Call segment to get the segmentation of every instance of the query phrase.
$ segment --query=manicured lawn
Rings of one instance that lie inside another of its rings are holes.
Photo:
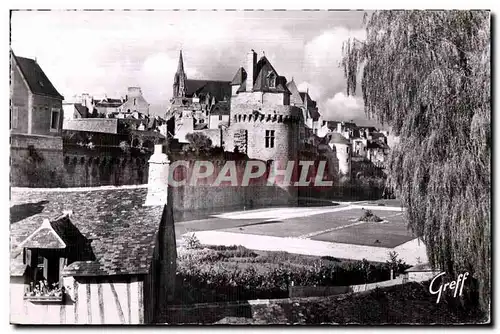
[[[235,228],[224,229],[223,231],[237,233],[241,233],[282,237],[297,237],[311,233],[354,223],[362,214],[362,210],[358,209],[342,211],[320,214],[304,217],[291,218],[281,221],[264,222],[256,224],[250,224],[247,226],[242,226]],[[384,212],[385,215],[390,212]]]
[[[313,240],[333,242],[361,245],[392,248],[411,240],[412,240],[416,237],[408,230],[406,225],[401,218],[401,216],[391,218],[386,218],[390,221],[386,223],[380,223],[370,222],[348,227],[331,232],[319,235],[312,238]],[[378,217],[385,218],[381,213],[377,213]]]

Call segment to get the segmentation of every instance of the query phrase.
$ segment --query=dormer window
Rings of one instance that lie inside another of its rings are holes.
[[[276,75],[272,72],[271,71],[268,75],[267,80],[268,78],[268,87],[271,88],[275,88],[276,86]]]
[[[23,250],[24,264],[27,265],[26,274],[30,284],[27,291],[25,291],[25,299],[38,302],[59,302],[63,301],[65,295],[64,288],[62,284],[62,274],[64,269],[67,265],[77,261],[91,260],[95,260],[90,247],[90,241],[85,238],[80,232],[76,226],[71,223],[70,219],[71,213],[67,212],[53,221],[47,219],[30,235],[18,246]]]

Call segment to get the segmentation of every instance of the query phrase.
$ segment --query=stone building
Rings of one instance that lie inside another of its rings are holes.
[[[108,98],[106,95],[102,98],[92,98],[92,110],[96,110],[99,116],[109,117],[109,115],[119,112],[121,107],[125,101],[121,98]]]
[[[336,154],[338,161],[339,172],[345,176],[350,177],[351,173],[351,154],[352,156],[351,142],[340,134],[336,132],[332,132],[327,135],[329,139],[328,143],[331,148],[336,151]]]
[[[10,88],[10,128],[11,184],[21,184],[28,179],[35,180],[44,180],[48,183],[56,183],[57,174],[62,165],[63,156],[62,137],[62,126],[64,115],[62,105],[63,97],[53,85],[36,60],[16,56],[11,49],[10,54],[10,75],[11,79]]]
[[[149,104],[144,98],[140,87],[129,87],[124,103],[117,110],[122,113],[136,113],[145,115],[149,115]]]
[[[181,142],[186,142],[185,136],[195,130],[211,129],[218,128],[219,118],[222,123],[228,118],[229,110],[227,110],[228,104],[231,94],[231,87],[229,81],[206,80],[196,80],[188,79],[184,69],[182,51],[180,51],[178,67],[174,77],[173,94],[170,107],[167,113],[167,119],[174,118],[175,122],[174,137]],[[210,127],[209,123],[213,124]]]
[[[63,116],[62,102],[64,98],[56,89],[52,84],[39,65],[36,60],[16,56],[11,50],[11,123],[10,127],[13,134],[25,134],[57,137],[61,135]]]
[[[263,55],[257,62],[257,54],[252,50],[247,55],[247,63],[246,68],[239,68],[231,84],[232,88],[230,125],[226,142],[230,151],[232,146],[238,147],[251,158],[265,160],[276,160],[287,161],[296,159],[300,143],[300,129],[304,123],[303,111],[299,107],[290,104],[291,93],[287,87],[287,81],[285,77],[279,75],[267,58]]]
[[[189,80],[186,75],[181,51],[177,71],[174,77],[173,94],[170,108],[167,113],[167,119],[175,118],[174,137],[181,142],[187,142],[186,135],[195,132],[201,132],[211,139],[214,146],[221,146],[227,151],[235,151],[246,154],[250,159],[287,161],[294,160],[301,156],[313,157],[320,154],[314,139],[324,138],[329,132],[339,132],[350,137],[356,136],[354,123],[328,122],[324,121],[317,105],[308,92],[300,92],[293,78],[289,83],[286,78],[278,73],[264,54],[259,59],[253,49],[247,55],[245,65],[237,70],[231,82]],[[343,141],[324,145],[321,155],[330,157],[335,166],[330,168],[349,175],[351,147],[346,148]]]

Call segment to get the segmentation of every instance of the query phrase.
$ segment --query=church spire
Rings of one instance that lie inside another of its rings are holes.
[[[178,64],[177,73],[184,73],[183,58],[182,54],[182,50],[180,50],[179,56],[179,60]]]
[[[179,57],[178,67],[174,77],[173,92],[173,97],[184,97],[185,95],[186,81],[187,78],[184,69],[183,61],[182,50],[180,50]]]

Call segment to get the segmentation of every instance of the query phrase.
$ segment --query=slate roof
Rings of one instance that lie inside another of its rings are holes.
[[[286,78],[282,76],[279,76],[277,72],[267,58],[264,56],[259,59],[256,65],[256,77],[255,82],[253,87],[253,91],[279,92],[283,92],[291,94],[286,85]],[[267,77],[272,71],[276,76],[276,83],[275,87],[269,87],[267,81]]]
[[[163,212],[163,206],[143,206],[147,192],[147,187],[129,188],[118,187],[113,189],[75,190],[47,190],[12,188],[11,193],[11,217],[10,232],[11,262],[10,271],[12,276],[19,276],[23,274],[26,267],[23,263],[22,249],[18,247],[24,240],[40,227],[44,219],[49,219],[54,230],[69,244],[80,244],[79,240],[85,239],[90,247],[91,257],[84,257],[66,267],[63,272],[65,275],[84,276],[96,276],[142,274],[147,273],[152,259],[155,241]],[[67,217],[61,215],[64,210],[73,210],[71,216]],[[81,235],[70,228],[72,224]],[[41,234],[36,238],[43,238],[45,234]]]
[[[293,77],[292,79],[287,85],[288,90],[291,92],[290,102],[295,104],[298,105],[303,105],[303,101],[304,102],[298,89],[295,83]]]
[[[31,92],[35,94],[53,97],[63,100],[64,98],[56,89],[51,82],[39,65],[35,60],[27,58],[15,56],[13,52],[10,53],[14,58],[20,70],[28,85]]]
[[[255,69],[255,79],[253,87],[253,91],[274,92],[292,94],[287,87],[287,79],[283,76],[279,76],[277,72],[267,58],[263,55],[256,64]],[[243,79],[243,74],[244,68],[239,68],[231,84],[238,84],[241,80],[241,85],[237,92],[242,92],[246,91],[246,83],[249,78]],[[275,87],[269,87],[267,81],[267,77],[270,73],[274,73],[276,76],[276,83]],[[245,72],[244,74],[245,78],[247,76]]]
[[[246,80],[247,76],[247,74],[244,68],[242,67],[240,67],[237,72],[233,78],[232,82],[231,80],[231,85],[241,85]]]
[[[385,150],[389,149],[389,146],[383,142],[382,142],[379,140],[369,140],[367,143],[367,149],[380,149]]]
[[[123,99],[108,98],[104,98],[104,99],[97,100],[99,99],[94,100],[94,103],[96,107],[119,107],[124,104],[125,101],[121,100]]]
[[[328,134],[329,138],[329,143],[339,144],[350,145],[350,142],[345,137],[338,133],[334,132]]]
[[[219,101],[224,100],[224,97],[231,97],[231,81],[198,80],[186,79],[186,97],[191,97],[195,94],[199,96],[202,95],[210,94],[210,96],[215,97]]]
[[[216,103],[210,112],[211,115],[230,115],[230,102],[228,101],[222,101]]]
[[[89,113],[89,109],[85,106],[84,106],[80,103],[75,103],[74,106],[76,110],[80,115],[83,118],[88,118]]]

